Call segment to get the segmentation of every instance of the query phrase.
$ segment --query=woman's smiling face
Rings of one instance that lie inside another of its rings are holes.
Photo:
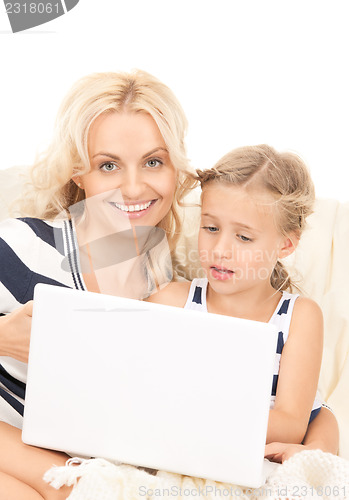
[[[164,218],[169,211],[175,194],[177,178],[176,171],[170,160],[168,149],[160,132],[154,120],[149,114],[142,112],[126,112],[112,112],[101,115],[93,122],[89,133],[88,150],[91,167],[91,171],[74,179],[80,182],[87,199],[94,197],[107,203],[109,216],[126,219],[128,223],[155,226]],[[103,200],[103,193],[107,194]]]

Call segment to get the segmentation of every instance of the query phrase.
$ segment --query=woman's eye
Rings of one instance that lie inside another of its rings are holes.
[[[209,232],[214,233],[212,232],[217,232],[218,230],[218,228],[214,226],[204,226],[201,228]]]
[[[156,159],[151,159],[147,161],[146,166],[153,168],[157,167],[163,164],[164,163],[160,160]]]
[[[106,172],[110,172],[116,169],[118,167],[113,163],[109,163],[109,162],[107,163],[103,163],[105,164],[101,165],[100,169]]]

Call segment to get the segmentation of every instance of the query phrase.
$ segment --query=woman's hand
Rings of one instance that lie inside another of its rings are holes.
[[[31,325],[33,306],[33,301],[30,301],[25,304],[14,311],[0,318],[0,356],[8,356],[23,362],[28,362],[29,349]]]

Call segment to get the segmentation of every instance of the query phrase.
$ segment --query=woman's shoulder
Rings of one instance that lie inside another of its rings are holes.
[[[13,230],[23,230],[29,228],[34,231],[44,228],[63,228],[64,219],[51,220],[47,220],[38,218],[30,217],[19,217],[15,218],[7,218],[1,221],[0,222],[0,231]]]
[[[38,259],[45,259],[47,255],[52,255],[52,250],[55,254],[60,255],[64,253],[64,243],[63,220],[58,223],[45,220],[28,217],[14,219],[6,219],[0,223],[0,257],[2,265],[6,265],[6,261],[13,267],[14,263],[19,261],[25,262],[28,267],[32,266],[34,262],[38,262]]]
[[[157,303],[165,305],[169,305],[182,308],[185,306],[188,296],[191,284],[191,282],[187,281],[180,282],[172,282],[167,285],[159,291],[153,294],[145,300],[149,302]]]
[[[28,243],[32,239],[39,238],[47,243],[53,244],[57,230],[61,231],[63,227],[63,220],[56,221],[52,221],[29,217],[22,217],[20,218],[9,218],[0,222],[0,238],[10,244],[20,244],[24,242]]]
[[[63,221],[59,223],[31,218],[20,218],[16,219],[8,219],[0,222],[0,287],[1,311],[6,312],[13,310],[16,304],[24,303],[33,298],[34,288],[37,283],[44,283],[74,287],[74,279],[72,273],[63,266],[65,249],[63,237]]]

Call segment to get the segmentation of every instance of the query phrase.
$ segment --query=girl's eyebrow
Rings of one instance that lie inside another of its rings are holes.
[[[93,159],[98,156],[104,156],[110,158],[114,160],[119,161],[121,160],[120,157],[119,157],[108,152],[99,152],[94,155],[93,155],[92,159]],[[163,151],[168,154],[168,150],[166,148],[160,147],[158,147],[154,149],[142,156],[142,159],[144,159],[150,156],[156,152],[159,151]]]
[[[230,224],[233,226],[237,226],[237,227],[251,231],[253,231],[257,233],[261,233],[262,231],[259,230],[246,224],[241,223],[236,221],[232,221]],[[217,217],[209,213],[203,213],[200,215],[204,216],[209,217],[215,220],[218,220]]]
[[[263,232],[259,230],[254,227],[249,226],[245,224],[237,222],[233,222],[232,225],[235,225],[243,229],[244,229],[258,233],[259,233]]]

